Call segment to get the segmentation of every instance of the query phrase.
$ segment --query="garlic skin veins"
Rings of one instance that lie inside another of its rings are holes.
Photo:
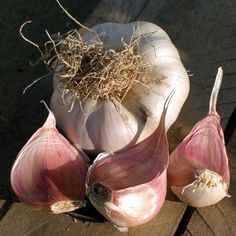
[[[167,107],[165,109],[158,127],[151,136],[139,143],[123,151],[113,154],[100,154],[88,170],[86,185],[87,196],[95,208],[116,227],[122,232],[127,232],[128,228],[143,224],[154,218],[160,210],[165,200],[167,185],[167,170],[169,154],[168,145],[164,123],[164,119]]]
[[[223,75],[223,70],[219,67],[214,86],[212,91],[209,108],[209,114],[195,125],[191,131],[181,143],[173,152],[170,156],[170,162],[168,168],[168,184],[180,200],[194,207],[204,207],[212,205],[220,201],[225,197],[229,197],[228,192],[230,181],[230,176],[228,163],[228,159],[225,147],[223,130],[220,125],[220,117],[216,111],[217,96],[220,88]]]
[[[113,153],[127,148],[141,141],[150,136],[157,127],[159,123],[164,103],[176,82],[176,92],[170,102],[166,117],[166,130],[170,127],[177,118],[180,111],[189,93],[189,81],[187,73],[181,62],[177,49],[175,48],[167,34],[159,26],[146,22],[135,22],[127,24],[107,23],[98,25],[92,28],[92,32],[88,32],[83,35],[83,41],[91,43],[96,42],[98,37],[102,41],[107,49],[122,50],[124,46],[122,40],[127,43],[134,39],[139,39],[139,53],[144,61],[150,61],[152,64],[152,71],[147,75],[153,78],[153,82],[145,85],[137,83],[132,86],[121,103],[114,101],[109,101],[103,100],[95,101],[90,98],[81,101],[73,100],[74,93],[70,91],[64,94],[64,101],[62,102],[62,96],[63,92],[56,74],[54,77],[54,92],[51,99],[51,107],[56,117],[58,126],[63,130],[67,137],[75,146],[79,146],[87,152],[94,153],[106,152]],[[110,135],[111,126],[113,135]]]
[[[85,155],[82,151],[78,151],[57,131],[55,118],[52,112],[50,111],[47,119],[43,126],[36,131],[20,151],[11,170],[11,185],[14,192],[21,201],[34,207],[40,209],[53,213],[59,213],[72,211],[85,205],[85,181],[88,165],[85,159]]]

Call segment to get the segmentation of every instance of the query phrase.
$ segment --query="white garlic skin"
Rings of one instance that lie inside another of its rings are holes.
[[[227,184],[220,175],[215,172],[211,171],[207,169],[200,169],[195,172],[195,181],[188,185],[183,187],[171,186],[171,189],[178,198],[183,202],[193,207],[206,207],[215,204],[221,200],[226,197],[230,197],[231,196],[227,194],[228,188]]]
[[[116,152],[145,139],[157,128],[160,118],[165,100],[175,86],[176,91],[169,105],[166,117],[166,129],[170,128],[177,118],[189,92],[189,81],[187,73],[181,61],[177,50],[166,33],[158,26],[154,24],[146,22],[135,22],[127,24],[108,23],[97,25],[91,29],[97,34],[88,32],[83,36],[83,40],[87,42],[97,42],[97,35],[103,41],[106,48],[113,49],[118,51],[123,49],[122,38],[126,43],[130,42],[132,34],[134,39],[139,37],[139,52],[143,61],[150,61],[153,65],[152,76],[159,82],[146,85],[147,87],[137,83],[131,88],[122,102],[121,114],[110,107],[113,105],[105,106],[101,104],[105,101],[94,102],[89,99],[82,102],[75,102],[72,110],[69,112],[72,102],[66,98],[66,105],[60,102],[61,92],[55,75],[54,78],[54,92],[51,99],[51,107],[56,117],[58,125],[65,133],[68,139],[74,144],[89,152],[98,153],[103,151],[110,152]],[[95,103],[92,109],[87,109],[85,115],[80,107],[90,107],[90,103]],[[114,116],[109,116],[111,109],[113,109]],[[70,92],[66,96],[71,97],[74,95]],[[110,135],[112,129],[113,135]]]

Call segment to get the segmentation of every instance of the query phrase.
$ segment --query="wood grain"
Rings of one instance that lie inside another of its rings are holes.
[[[135,21],[142,12],[147,4],[148,4],[149,0],[128,0],[130,1],[124,0],[101,0],[97,6],[86,21],[83,23],[88,27],[92,27],[96,25],[101,23],[110,22],[125,23]]]

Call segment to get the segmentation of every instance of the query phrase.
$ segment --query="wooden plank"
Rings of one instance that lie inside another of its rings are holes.
[[[89,17],[85,22],[84,24],[88,27],[92,27],[96,25],[101,23],[110,22],[125,23],[135,21],[140,14],[143,10],[146,5],[149,1],[147,0],[128,0],[130,1],[124,0],[101,0],[97,6]],[[154,12],[152,12],[152,15],[154,15]]]
[[[0,223],[0,235],[5,236],[21,235],[25,235],[33,229],[39,227],[43,224],[51,220],[54,216],[48,214],[41,211],[36,211],[29,207],[21,203],[15,203],[7,213]]]
[[[18,235],[16,236],[37,235],[78,235],[78,231],[81,236],[93,235],[91,234],[100,236],[109,235],[119,236],[121,234],[114,226],[109,223],[91,223],[74,220],[73,218],[65,214],[57,215],[50,215],[41,211],[34,211],[32,208],[20,203],[15,203],[0,223],[0,236],[11,236]],[[171,232],[175,231],[178,222],[182,215],[182,203],[176,202],[172,199],[166,201],[164,206],[156,217],[151,221],[144,225],[130,229],[128,234],[131,236],[141,236],[147,234],[151,236],[160,235],[167,236],[171,235]],[[174,219],[173,215],[177,216]],[[13,225],[15,227],[8,227]]]
[[[193,215],[190,223],[186,233],[185,232],[184,236],[190,235],[198,235],[200,234],[206,236],[213,236],[215,235],[211,228],[208,226],[204,219],[201,215],[199,215],[198,211],[195,211]],[[191,226],[192,223],[192,228]]]
[[[186,230],[183,235],[186,236],[192,236],[191,232],[190,232],[187,230]]]
[[[233,133],[233,134],[230,141],[229,142],[227,150],[231,153],[234,153],[236,155],[236,129]],[[235,158],[235,163],[236,161],[236,157]],[[236,163],[233,165],[236,166]],[[233,160],[230,161],[233,162]],[[232,157],[231,159],[233,159]]]

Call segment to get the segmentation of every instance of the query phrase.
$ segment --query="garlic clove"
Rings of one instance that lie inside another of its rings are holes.
[[[169,106],[166,116],[166,120],[165,124],[167,131],[171,126],[175,122],[177,118],[176,114],[180,113],[182,106],[176,106],[176,103],[183,104],[188,96],[189,86],[184,79],[187,75],[185,70],[183,66],[176,59],[172,59],[168,58],[168,66],[166,66],[166,62],[167,58],[163,57],[158,60],[158,65],[151,73],[150,77],[155,77],[161,80],[163,80],[166,82],[160,83],[156,82],[150,83],[146,86],[137,83],[133,87],[131,92],[133,96],[127,96],[127,100],[124,98],[124,105],[130,110],[134,110],[133,107],[137,106],[137,102],[138,100],[139,111],[145,112],[147,115],[146,125],[140,137],[139,138],[138,142],[151,135],[151,134],[156,127],[160,120],[160,116],[164,103],[167,98],[173,87],[174,82],[176,90],[171,100]],[[138,116],[142,116],[140,112]]]
[[[159,126],[152,135],[143,141],[121,152],[111,155],[106,154],[99,155],[93,164],[88,170],[86,183],[87,195],[94,207],[119,229],[122,233],[130,228],[144,223],[152,219],[160,210],[164,202],[166,194],[167,177],[166,175],[169,153],[164,121],[168,103],[166,103]]]
[[[69,139],[76,147],[78,146],[87,152],[92,153],[96,153],[104,151],[109,152],[113,152],[134,144],[138,139],[134,136],[140,132],[138,131],[144,125],[140,122],[138,123],[133,114],[120,104],[108,100],[104,101],[96,101],[88,98],[80,105],[76,99],[71,111],[71,102],[73,98],[72,92],[64,95],[64,102],[63,100],[63,96],[59,91],[54,91],[51,101],[51,108],[54,112],[59,126],[63,129]]]
[[[225,197],[230,196],[227,194],[230,182],[230,176],[228,163],[228,159],[225,147],[223,130],[220,125],[220,118],[216,110],[217,97],[220,87],[223,75],[223,70],[219,67],[214,87],[212,91],[209,108],[209,114],[195,125],[192,130],[179,145],[170,156],[170,161],[168,169],[168,183],[173,191],[179,198],[179,199],[188,204],[195,207],[205,207],[216,203]]]
[[[228,161],[226,151],[224,145],[224,138],[222,129],[220,126],[220,120],[219,116],[212,114],[197,123],[189,134],[174,151],[171,156],[169,167],[169,182],[175,186],[179,186],[184,185],[189,183],[189,180],[194,180],[194,169],[199,168],[203,169],[205,168],[216,172],[223,176],[224,180],[229,183]]]
[[[54,213],[60,213],[74,210],[85,205],[85,181],[88,165],[85,160],[85,155],[81,150],[77,151],[57,130],[55,126],[56,122],[53,114],[50,110],[45,124],[35,132],[19,153],[13,166],[11,172],[11,185],[13,190],[20,200],[25,203],[37,208]]]

